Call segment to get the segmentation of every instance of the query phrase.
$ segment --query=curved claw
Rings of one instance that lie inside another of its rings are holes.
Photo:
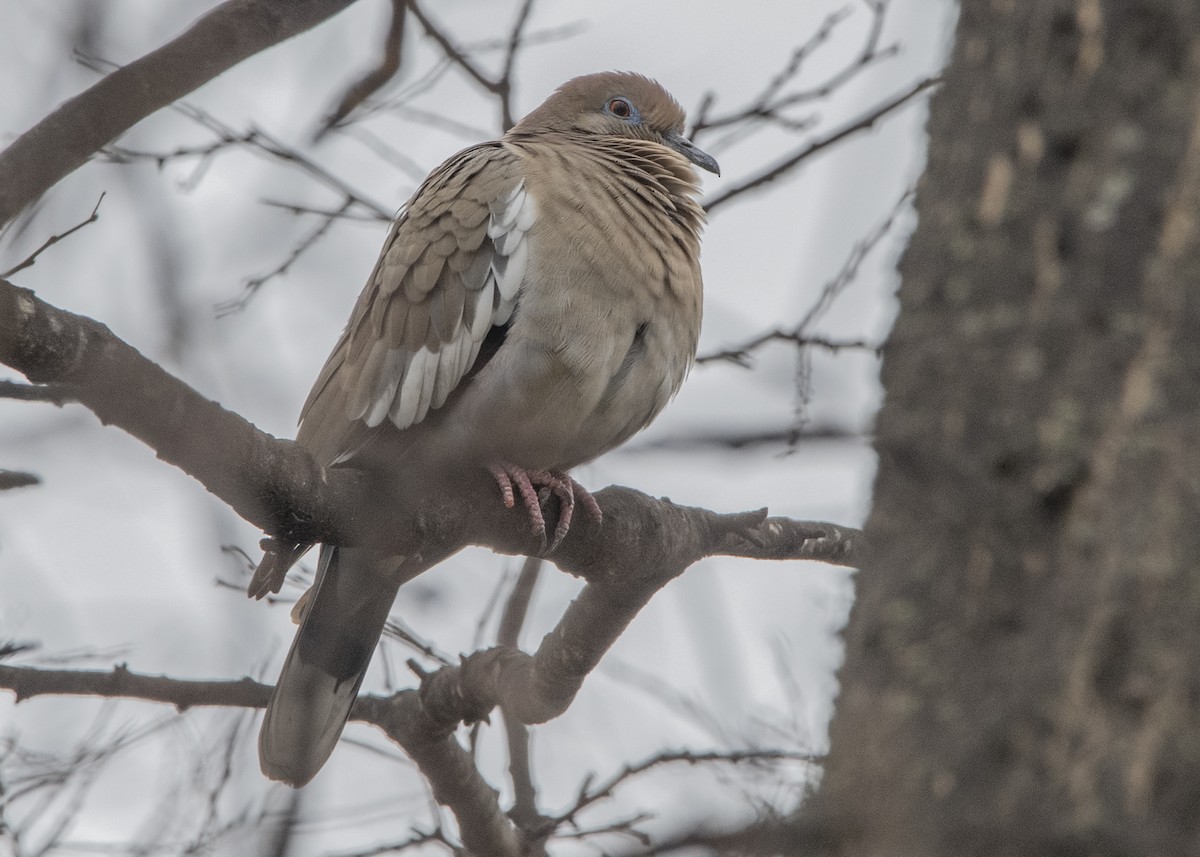
[[[544,544],[544,549],[552,551],[558,547],[569,531],[572,522],[577,501],[582,504],[589,517],[597,523],[602,522],[603,514],[593,496],[578,482],[561,470],[531,470],[508,463],[499,463],[488,466],[489,471],[499,486],[505,507],[514,508],[518,494],[529,518],[532,532]],[[547,545],[547,531],[539,493],[542,488],[559,499],[559,514],[554,531]]]
[[[499,486],[505,507],[511,509],[515,507],[516,495],[519,495],[530,520],[532,533],[544,544],[546,540],[546,525],[541,509],[537,490],[533,484],[530,471],[507,463],[500,463],[487,466],[489,471]]]

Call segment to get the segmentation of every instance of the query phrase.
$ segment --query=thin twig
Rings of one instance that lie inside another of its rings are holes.
[[[105,196],[103,191],[88,217],[62,233],[53,235],[46,239],[41,246],[17,265],[0,274],[0,277],[7,278],[26,268],[33,266],[40,254],[55,244],[73,234],[88,225],[97,221],[99,208]]]
[[[504,62],[498,82],[499,90],[498,94],[501,102],[501,118],[503,129],[507,132],[515,123],[511,100],[512,88],[512,77],[517,54],[521,44],[523,32],[533,7],[533,0],[524,0],[510,31]]]
[[[425,31],[440,47],[447,60],[458,67],[480,86],[499,100],[503,130],[507,131],[515,122],[511,105],[512,79],[517,52],[522,44],[523,33],[532,11],[533,0],[524,0],[511,27],[505,47],[505,56],[500,75],[494,79],[486,74],[471,58],[469,50],[458,45],[434,22],[416,0],[410,0],[410,9]]]
[[[409,3],[409,8],[429,37],[437,43],[447,58],[487,91],[498,94],[497,83],[481,71],[470,59],[432,20],[416,0]]]
[[[872,128],[877,122],[913,101],[916,97],[940,83],[941,77],[929,77],[919,81],[903,93],[888,100],[830,134],[807,144],[796,151],[748,178],[720,192],[704,204],[705,211],[709,213],[748,192],[784,176],[820,152],[855,134]]]
[[[330,130],[337,125],[360,104],[392,79],[400,71],[402,56],[403,38],[407,16],[408,0],[392,0],[392,15],[390,27],[377,65],[347,89],[336,108],[324,119],[313,140],[319,140]]]
[[[217,317],[223,317],[243,309],[253,298],[261,287],[272,279],[286,274],[294,263],[307,251],[326,235],[335,222],[345,215],[353,203],[347,197],[337,210],[324,216],[320,222],[297,242],[284,260],[269,271],[246,279],[240,295],[221,302],[216,305]]]
[[[851,7],[845,7],[830,14],[805,42],[796,47],[782,69],[770,79],[762,91],[745,107],[717,117],[709,115],[716,98],[715,92],[707,93],[701,104],[692,132],[693,138],[727,127],[732,132],[706,146],[711,149],[720,149],[763,125],[772,125],[792,132],[808,130],[816,122],[813,116],[795,118],[787,116],[785,112],[788,108],[826,98],[872,66],[898,53],[898,45],[880,46],[887,8],[887,0],[862,0],[872,13],[872,21],[859,52],[838,70],[817,84],[781,95],[785,87],[799,76],[805,62],[829,41],[834,32],[851,14]]]
[[[561,813],[550,818],[549,822],[557,826],[567,823],[573,823],[576,817],[582,810],[599,801],[609,798],[618,787],[632,778],[658,767],[682,762],[692,765],[717,763],[734,764],[793,761],[816,763],[821,757],[813,753],[782,750],[749,750],[736,751],[715,751],[698,753],[690,751],[667,751],[659,753],[639,763],[628,765],[595,786],[590,778],[584,782],[573,805]]]
[[[767,343],[781,341],[794,343],[797,347],[818,347],[836,353],[842,350],[870,350],[878,356],[882,348],[880,344],[860,339],[854,340],[836,340],[821,336],[805,335],[794,328],[788,329],[777,328],[752,338],[739,345],[701,355],[696,360],[697,365],[716,362],[730,362],[747,369],[753,365],[751,353]]]
[[[898,198],[885,218],[865,236],[855,244],[835,276],[825,283],[816,300],[797,324],[789,328],[777,328],[756,336],[739,345],[702,355],[697,358],[696,363],[730,362],[743,367],[752,366],[752,353],[769,342],[792,342],[802,351],[810,347],[820,347],[835,354],[842,350],[870,350],[880,357],[883,345],[865,340],[838,340],[808,333],[809,327],[825,314],[839,295],[855,281],[862,264],[876,246],[891,230],[897,217],[912,198],[913,192],[911,188]]]
[[[31,401],[51,403],[59,407],[76,402],[75,389],[73,385],[60,383],[40,384],[29,384],[4,380],[0,380],[0,399],[9,399],[23,401]]]
[[[537,791],[533,778],[530,754],[530,739],[528,727],[518,719],[505,715],[504,722],[509,753],[509,769],[514,791],[514,802],[509,814],[520,827],[528,829],[541,822],[542,817],[537,804]],[[543,561],[536,557],[527,557],[506,602],[497,636],[497,645],[516,648],[532,599],[533,593],[542,570]]]

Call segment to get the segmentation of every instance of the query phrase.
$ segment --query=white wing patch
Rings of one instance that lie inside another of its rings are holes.
[[[432,351],[427,344],[413,353],[391,348],[383,358],[371,406],[358,415],[372,428],[388,417],[398,429],[405,429],[425,418],[429,410],[441,407],[473,364],[488,332],[493,326],[504,324],[511,318],[526,270],[529,250],[528,232],[537,219],[537,206],[521,181],[509,193],[489,204],[488,239],[480,248],[476,262],[458,274],[445,267],[441,276],[459,276],[466,291],[464,313],[450,339]]]

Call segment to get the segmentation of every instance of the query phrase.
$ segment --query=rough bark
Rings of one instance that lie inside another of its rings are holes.
[[[1200,853],[1200,290],[1200,10],[1193,0],[1064,0],[1024,2],[964,2],[953,59],[931,107],[929,165],[918,195],[919,226],[903,261],[900,316],[883,356],[886,401],[877,425],[880,462],[867,538],[874,551],[860,577],[824,785],[804,816],[807,852],[853,855],[1155,855]]]

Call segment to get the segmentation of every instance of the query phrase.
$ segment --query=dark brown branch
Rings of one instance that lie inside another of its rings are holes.
[[[511,101],[512,89],[512,76],[518,51],[521,45],[523,33],[533,7],[534,0],[524,0],[510,31],[503,67],[498,80],[498,93],[501,103],[501,119],[503,128],[506,132],[515,124],[516,120],[513,114]]]
[[[113,72],[82,93],[70,99],[0,153],[0,226],[7,222],[95,153],[143,118],[172,103],[252,55],[318,25],[350,5],[354,0],[226,0],[170,43]]]
[[[15,266],[0,274],[1,278],[7,278],[24,269],[33,266],[37,259],[45,250],[88,225],[97,221],[99,208],[106,194],[102,192],[89,216],[72,227],[61,233],[52,235],[27,257]]]
[[[522,853],[522,836],[499,808],[495,795],[452,735],[458,723],[481,721],[498,706],[518,723],[540,723],[564,712],[588,675],[652,595],[698,560],[710,555],[812,559],[844,565],[857,564],[862,548],[861,532],[846,527],[768,517],[766,510],[726,515],[655,499],[630,489],[610,486],[594,495],[604,511],[603,524],[579,520],[551,558],[562,569],[589,582],[533,656],[505,646],[473,654],[424,678],[420,691],[406,691],[385,699],[363,697],[354,716],[380,726],[410,754],[430,781],[439,800],[454,808],[470,852],[510,855]],[[504,553],[530,555],[542,550],[519,510],[506,510],[489,491],[485,473],[462,494],[424,497],[418,509],[385,507],[375,519],[363,511],[364,486],[347,470],[321,470],[296,444],[268,436],[163,371],[97,322],[49,306],[25,290],[0,279],[0,360],[39,382],[72,383],[82,404],[155,448],[160,458],[183,468],[250,521],[276,535],[296,541],[367,541],[412,559],[396,573],[403,580],[471,543]],[[0,685],[8,676],[20,698],[43,692],[131,695],[186,706],[215,703],[236,687],[238,705],[265,705],[266,689],[252,682],[186,684],[164,691],[166,680],[136,677],[120,669],[110,674],[43,673],[36,688],[24,677],[0,672]],[[515,620],[506,623],[506,636],[518,626]]]
[[[32,292],[0,279],[0,361],[40,383],[70,384],[77,400],[95,413],[103,422],[115,424],[154,448],[161,459],[182,469],[231,506],[243,518],[272,533],[297,541],[308,541],[338,532],[338,509],[354,491],[352,473],[324,474],[302,448],[259,431],[243,418],[220,407],[168,373],[111,333],[105,325],[43,303]]]
[[[594,667],[653,595],[703,556],[732,555],[766,559],[803,558],[848,565],[858,561],[864,548],[860,531],[836,525],[767,517],[765,510],[727,515],[655,500],[631,489],[610,487],[595,494],[606,515],[603,525],[579,523],[551,558],[559,568],[589,581],[533,656],[507,645],[471,654],[459,666],[442,669],[424,678],[421,692],[428,717],[447,724],[482,720],[498,705],[507,716],[528,724],[544,722],[563,714]],[[470,542],[509,552],[487,521],[477,525],[493,537],[486,542],[471,536]],[[485,505],[474,514],[487,516]]]
[[[41,480],[37,475],[25,472],[0,469],[0,491],[8,490],[40,484]],[[4,653],[0,648],[0,657],[3,657]]]
[[[487,91],[497,93],[497,84],[472,62],[470,58],[441,30],[425,12],[421,5],[413,0],[409,5],[411,12],[417,19],[428,36],[438,44],[447,58]]]
[[[724,190],[705,202],[704,207],[708,213],[745,193],[775,180],[789,173],[820,152],[857,133],[870,129],[880,120],[910,103],[917,97],[940,82],[941,77],[930,77],[917,82],[910,89],[874,108],[862,116],[826,136],[807,144],[792,154],[767,167],[754,175]]]
[[[430,718],[419,691],[407,690],[386,698],[370,696],[360,698],[355,706],[353,718],[377,725],[394,741],[401,745],[430,782],[435,799],[452,810],[458,820],[464,846],[472,854],[518,857],[524,852],[522,836],[500,808],[497,794],[480,774],[470,754],[458,743],[453,734],[456,724],[446,724]]]
[[[537,793],[532,773],[529,729],[518,719],[502,711],[509,756],[509,770],[514,792],[514,803],[509,815],[523,829],[529,829],[543,820],[537,806]],[[530,557],[525,561],[506,602],[497,636],[497,644],[502,647],[517,649],[521,629],[524,624],[543,562],[540,558]]]
[[[16,702],[46,695],[81,695],[111,698],[130,698],[169,704],[181,711],[194,707],[220,706],[224,707],[265,708],[272,688],[247,678],[236,681],[212,681],[190,680],[133,673],[121,664],[110,670],[49,669],[0,665],[0,687],[14,691]]]
[[[505,57],[500,75],[494,79],[490,77],[471,59],[467,50],[455,44],[427,14],[415,0],[410,0],[410,9],[425,31],[439,46],[448,60],[458,67],[486,91],[496,96],[500,102],[502,127],[506,132],[516,122],[511,109],[512,75],[517,52],[522,43],[524,31],[532,10],[533,0],[524,0],[511,28],[505,47]]]
[[[392,0],[392,15],[391,22],[378,63],[369,72],[348,88],[337,106],[323,122],[314,139],[319,139],[335,126],[360,104],[386,84],[397,74],[401,67],[403,39],[407,17],[408,0]]]
[[[46,402],[59,406],[77,401],[74,390],[71,385],[63,384],[29,384],[0,380],[0,399]]]
[[[497,644],[504,646],[517,647],[520,632],[524,624],[531,601],[534,589],[540,576],[543,560],[537,557],[528,557],[524,563],[506,602],[497,634]]]
[[[98,322],[52,307],[27,290],[0,279],[0,361],[37,382],[71,383],[79,401],[104,421],[116,425],[153,447],[160,458],[187,472],[247,520],[284,541],[358,543],[377,521],[346,521],[366,489],[354,472],[343,468],[321,469],[293,442],[274,438],[204,397],[154,364]],[[599,494],[613,504],[602,526],[576,526],[552,559],[562,568],[590,580],[610,567],[644,567],[654,555],[676,574],[702,556],[731,552],[713,539],[717,532],[727,536],[733,525],[758,534],[744,544],[744,557],[780,558],[778,536],[767,528],[765,513],[745,519],[659,501],[628,489],[609,488]],[[420,547],[424,556],[448,555],[467,544],[483,545],[504,553],[524,555],[540,554],[541,546],[521,523],[520,510],[507,510],[475,485],[463,496],[429,497],[419,509],[401,513],[409,519],[404,526],[393,526],[401,553]],[[830,548],[826,542],[795,544],[786,536],[792,556],[854,565],[853,545]]]

